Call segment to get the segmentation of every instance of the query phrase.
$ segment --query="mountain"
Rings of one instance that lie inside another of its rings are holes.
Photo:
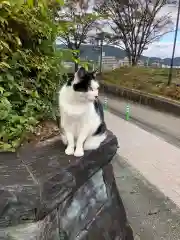
[[[98,52],[93,45],[82,45],[80,49],[81,57],[87,59],[95,61],[98,61],[99,54],[99,50]],[[108,45],[104,45],[103,47],[103,51],[105,54],[105,56],[113,56],[117,58],[118,59],[123,59],[125,56],[126,58],[126,52],[123,50],[119,48],[112,46]],[[171,59],[172,58],[166,58],[162,59],[157,57],[152,57],[150,58],[146,56],[141,56],[141,60],[145,61],[149,61],[149,65],[150,65],[154,62],[159,62],[162,64],[166,65],[170,65]],[[180,57],[176,57],[175,59],[174,57],[174,66],[180,66]],[[61,44],[56,46],[58,46],[58,48],[67,48],[63,45]]]

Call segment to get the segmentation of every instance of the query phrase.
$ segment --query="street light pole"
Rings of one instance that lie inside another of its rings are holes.
[[[94,45],[94,50],[98,52],[98,64],[100,75],[102,72],[102,66],[103,68],[102,64],[103,50],[104,34],[104,32],[101,32],[95,35],[97,36],[93,37],[92,38],[92,42],[95,46]]]
[[[100,70],[100,75],[102,72],[102,59],[103,55],[102,57],[103,53],[103,43],[104,37],[104,33],[101,33],[100,36],[100,64],[99,62]]]
[[[168,81],[167,85],[169,86],[171,83],[172,79],[172,75],[173,67],[174,59],[176,44],[177,39],[178,27],[179,23],[180,11],[180,0],[179,0],[178,9],[176,24],[175,33],[174,39],[173,50],[172,55],[170,68],[169,72]]]

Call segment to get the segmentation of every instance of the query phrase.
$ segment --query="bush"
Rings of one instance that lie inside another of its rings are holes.
[[[62,66],[61,61],[63,56],[61,51],[56,49],[55,42],[58,32],[58,27],[55,23],[51,8],[45,8],[43,5],[33,6],[32,1],[27,1],[28,3],[20,5],[11,3],[16,1],[14,1],[0,1],[0,73],[1,71],[0,79],[0,150],[15,150],[20,143],[27,132],[32,131],[37,122],[48,116],[52,117],[53,104],[54,94],[61,80],[62,70]]]

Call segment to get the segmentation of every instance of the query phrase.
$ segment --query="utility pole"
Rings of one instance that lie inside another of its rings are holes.
[[[102,59],[103,55],[102,57],[103,53],[103,45],[104,37],[104,33],[103,32],[99,34],[101,35],[99,36],[100,38],[100,60],[99,64],[100,70],[100,75],[102,72]]]
[[[172,79],[172,75],[173,67],[174,59],[176,44],[177,39],[178,27],[179,23],[180,11],[180,0],[179,1],[178,6],[178,10],[176,24],[174,39],[173,50],[172,55],[170,68],[169,72],[168,81],[167,85],[169,86],[171,83]]]
[[[94,46],[94,50],[98,52],[98,64],[100,75],[102,72],[102,64],[103,50],[104,34],[104,32],[99,32],[101,33],[97,33],[95,37],[92,38],[92,43]]]

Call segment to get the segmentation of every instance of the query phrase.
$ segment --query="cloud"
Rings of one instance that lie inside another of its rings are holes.
[[[167,58],[171,58],[172,54],[173,46],[174,34],[174,33],[175,32],[164,35],[165,36],[158,42],[154,42],[153,44],[149,45],[148,49],[143,52],[144,57],[145,56],[154,57]],[[176,0],[176,4],[175,5],[175,0],[168,0],[169,3],[174,3],[172,4],[168,4],[161,9],[158,15],[158,17],[161,17],[162,16],[170,13],[173,22],[174,28],[176,23],[178,6],[178,0]],[[180,57],[180,34],[178,34],[177,42],[176,47],[175,53],[175,57]],[[106,25],[106,26],[102,28],[103,31],[108,32],[112,32],[112,31],[109,26]],[[96,34],[96,30],[94,28],[90,33],[90,35],[94,35]],[[179,31],[180,29],[180,22],[179,24]],[[92,2],[95,0],[89,0]],[[60,43],[58,40],[57,43]]]
[[[151,44],[148,49],[143,52],[143,54],[144,56],[153,57],[167,58],[171,58],[172,54],[173,46],[173,42],[158,42]],[[175,57],[180,57],[180,41],[177,41],[175,52]]]
[[[151,57],[170,58],[171,58],[173,49],[174,32],[170,33],[172,34],[168,34],[163,37],[162,38],[159,42],[155,42],[148,47],[148,49],[143,52],[143,55]],[[178,2],[178,0],[176,4],[169,4],[162,8],[159,14],[159,16],[169,13],[170,13],[174,26],[174,30],[175,28],[177,16]],[[177,39],[176,47],[175,52],[175,57],[180,57],[180,34],[178,34]],[[175,0],[169,0],[169,2],[172,1],[172,2]],[[179,30],[180,28],[180,23],[179,25]]]
[[[175,26],[177,17],[178,5],[178,0],[176,4],[169,4],[165,6],[160,10],[159,15],[165,15],[169,13],[171,17],[174,24]]]
[[[153,44],[149,45],[148,49],[143,52],[143,55],[151,57],[170,58],[171,58],[172,54],[174,37],[174,31],[163,36],[160,40],[160,41],[152,43]],[[175,4],[175,0],[168,0],[169,4],[165,5],[159,12],[157,17],[160,17],[166,15],[170,15],[173,23],[173,27],[171,24],[170,29],[168,25],[167,29],[164,29],[165,32],[171,30],[175,29],[176,22],[177,18],[178,2],[178,0],[177,0]],[[175,53],[175,57],[180,57],[180,30],[177,37],[177,40]],[[179,25],[179,31],[180,29],[180,23]]]

